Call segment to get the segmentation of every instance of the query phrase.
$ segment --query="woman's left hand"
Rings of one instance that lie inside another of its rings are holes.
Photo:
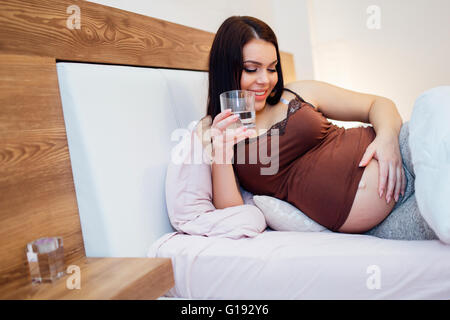
[[[379,168],[379,193],[380,199],[387,187],[386,198],[387,203],[389,203],[393,196],[396,202],[398,200],[400,192],[404,195],[406,184],[406,179],[402,164],[402,160],[397,136],[394,135],[390,136],[377,136],[367,148],[359,166],[362,167],[366,166],[372,158],[378,160]]]

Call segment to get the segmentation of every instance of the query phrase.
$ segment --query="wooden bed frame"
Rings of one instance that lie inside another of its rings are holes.
[[[66,266],[85,257],[85,253],[75,192],[57,76],[56,63],[62,61],[207,71],[208,57],[214,34],[185,26],[85,1],[47,0],[1,0],[0,5],[0,218],[0,297],[11,297],[11,292],[30,282],[25,247],[29,241],[45,236],[63,236]],[[284,69],[286,83],[295,80],[293,55],[283,52],[281,62]],[[68,28],[75,12],[70,10],[74,4],[80,9],[80,28]]]

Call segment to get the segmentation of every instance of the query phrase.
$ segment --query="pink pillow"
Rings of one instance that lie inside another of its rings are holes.
[[[234,238],[253,237],[264,231],[267,227],[263,213],[255,205],[247,204],[217,210],[212,203],[212,192],[211,163],[199,137],[194,130],[190,130],[184,134],[182,141],[172,150],[171,158],[167,169],[166,182],[166,203],[171,224],[177,231],[193,235]]]

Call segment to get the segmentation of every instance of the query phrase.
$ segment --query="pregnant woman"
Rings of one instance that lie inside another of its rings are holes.
[[[209,91],[207,115],[213,119],[211,129],[213,152],[212,174],[213,200],[214,206],[219,209],[244,204],[238,185],[254,194],[272,196],[291,203],[311,218],[332,231],[350,233],[366,233],[388,238],[400,233],[404,239],[437,239],[436,235],[420,214],[414,194],[414,173],[408,143],[408,123],[403,124],[395,105],[391,100],[383,97],[346,90],[320,81],[299,81],[284,85],[277,39],[271,28],[257,18],[236,16],[226,19],[217,32],[211,49],[209,69]],[[219,98],[220,93],[237,89],[255,91],[256,128],[248,129],[229,130],[230,125],[239,120],[228,111],[221,112]],[[277,143],[274,149],[268,148],[271,159],[278,161],[278,170],[272,174],[262,174],[262,169],[271,165],[261,161],[257,152],[255,162],[248,161],[250,153],[263,145],[271,147],[274,137]],[[373,126],[346,129],[333,125],[327,118],[345,121],[359,121]]]

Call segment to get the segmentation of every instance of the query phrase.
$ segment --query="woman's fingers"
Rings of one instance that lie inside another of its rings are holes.
[[[396,180],[396,171],[394,167],[390,162],[388,166],[389,173],[388,176],[388,185],[386,195],[386,200],[388,204],[391,200],[393,196],[394,189]]]
[[[236,129],[227,129],[223,131],[219,131],[217,128],[215,132],[220,134],[215,135],[215,139],[217,139],[217,142],[220,143],[224,144],[228,146],[232,146],[237,143],[254,134],[255,130],[251,129],[247,130],[248,129],[244,127],[240,127]]]
[[[403,167],[402,169],[402,196],[406,195],[405,194],[407,181],[406,182],[406,177]]]
[[[384,161],[379,161],[379,194],[380,198],[383,196],[384,192],[386,189],[386,184],[389,172],[389,168]]]
[[[217,115],[214,120],[212,126],[216,128],[221,130],[225,130],[228,126],[235,122],[239,119],[239,116],[231,113],[230,111],[224,111]],[[226,109],[229,110],[231,109]]]
[[[228,114],[224,111],[216,116],[211,127],[211,137],[212,137],[216,138],[217,136],[222,135],[230,129],[226,128],[231,124],[237,121],[238,117],[239,116],[235,116],[228,113]]]
[[[248,130],[244,127],[242,127],[235,129],[227,129],[221,134],[215,137],[214,141],[215,149],[214,154],[216,164],[230,164],[234,151],[233,149],[234,145],[247,138],[256,132],[252,129]]]
[[[229,129],[225,130],[225,141],[231,143],[237,143],[236,140],[242,141],[244,139],[254,133],[254,129],[247,129],[247,128],[243,126],[236,129]]]
[[[382,165],[384,164],[380,161],[380,189],[383,190],[387,184],[386,190],[386,194],[385,198],[387,203],[388,203],[394,198],[397,203],[401,192],[404,196],[404,192],[406,185],[406,179],[404,175],[403,168],[392,163]],[[384,186],[382,183],[384,180]]]
[[[397,203],[399,197],[402,186],[402,169],[399,167],[397,167],[396,170],[396,181],[394,194],[394,198]]]
[[[222,112],[216,115],[216,116],[213,121],[213,126],[216,125],[221,121],[227,117],[230,116],[231,112],[231,109],[227,109]]]

